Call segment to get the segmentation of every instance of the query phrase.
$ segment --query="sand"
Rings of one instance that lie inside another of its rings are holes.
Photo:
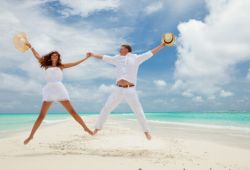
[[[63,170],[122,170],[196,170],[250,170],[250,149],[248,145],[236,144],[242,140],[233,140],[239,137],[232,137],[228,143],[223,138],[215,138],[209,133],[205,133],[209,129],[196,131],[186,127],[180,127],[173,125],[159,125],[151,123],[153,138],[151,141],[147,141],[142,133],[138,124],[134,121],[130,121],[111,116],[105,125],[105,128],[96,136],[92,137],[86,134],[76,122],[72,119],[48,126],[43,124],[31,142],[27,145],[23,145],[23,141],[28,134],[28,131],[12,134],[7,137],[0,139],[0,164],[1,170],[54,170],[58,169]],[[94,125],[96,118],[95,116],[85,116],[84,119],[90,125]],[[247,135],[241,138],[249,141]]]

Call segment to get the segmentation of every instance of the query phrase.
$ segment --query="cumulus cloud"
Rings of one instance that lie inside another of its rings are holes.
[[[172,90],[176,90],[180,89],[183,85],[183,84],[182,80],[176,80],[174,84],[172,86]]]
[[[166,87],[167,83],[163,80],[154,80],[154,84],[159,88],[163,88]]]
[[[153,2],[146,7],[145,9],[145,13],[148,14],[148,15],[153,13],[159,10],[163,7],[163,3],[160,1],[158,2]]]
[[[200,96],[195,96],[197,97],[193,97],[192,100],[198,103],[200,103],[204,101],[202,97]]]
[[[239,63],[250,59],[250,21],[248,17],[250,14],[248,7],[250,6],[250,1],[244,0],[239,1],[237,0],[208,0],[206,1],[209,13],[204,20],[195,20],[193,19],[178,25],[179,35],[177,47],[178,49],[178,58],[176,62],[175,78],[177,82],[183,82],[179,85],[179,89],[200,94],[207,97],[216,95],[220,95],[224,85],[230,83],[234,68]],[[223,91],[222,95],[226,95]]]
[[[65,16],[66,17],[74,15],[79,15],[83,17],[86,17],[95,12],[100,11],[113,11],[117,10],[120,4],[120,1],[118,0],[80,0],[76,1],[68,0],[58,0],[61,4],[68,7],[60,10],[61,14]]]
[[[193,97],[193,94],[192,93],[188,91],[184,91],[183,93],[182,91],[182,96],[189,97]]]
[[[35,81],[28,79],[23,78],[19,76],[12,74],[0,73],[1,84],[0,89],[1,90],[6,91],[17,92],[29,94],[37,94],[41,92],[41,85]]]
[[[221,90],[220,95],[222,97],[226,97],[233,96],[233,93],[229,91]]]
[[[115,86],[113,85],[111,85],[101,84],[98,89],[100,92],[105,93],[111,93],[113,90]]]

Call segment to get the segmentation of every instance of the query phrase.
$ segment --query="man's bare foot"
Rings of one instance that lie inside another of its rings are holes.
[[[25,139],[24,143],[25,145],[29,143],[31,139],[32,141],[33,137],[27,137],[29,138]]]
[[[144,132],[145,136],[146,136],[147,140],[151,140],[152,137],[151,136],[149,132]]]
[[[96,135],[98,133],[99,129],[95,129],[93,135]]]

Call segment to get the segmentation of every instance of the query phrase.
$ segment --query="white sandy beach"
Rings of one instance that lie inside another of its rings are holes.
[[[43,125],[38,131],[34,139],[26,146],[22,143],[29,132],[16,133],[4,138],[0,139],[0,162],[1,170],[54,170],[58,169],[63,170],[123,170],[184,170],[211,170],[246,170],[250,170],[250,158],[249,137],[245,136],[241,137],[234,136],[228,143],[228,139],[217,133],[218,138],[214,137],[210,129],[205,130],[182,127],[174,125],[158,125],[151,123],[153,137],[152,141],[147,141],[144,137],[137,122],[133,121],[124,120],[111,116],[105,125],[105,128],[96,136],[92,137],[83,132],[78,124],[72,120],[67,121],[48,126]],[[96,118],[95,116],[86,116],[84,118],[88,125],[94,125]],[[222,130],[220,133],[225,134]]]

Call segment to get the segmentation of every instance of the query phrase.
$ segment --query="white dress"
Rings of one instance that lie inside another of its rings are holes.
[[[61,68],[57,67],[50,67],[46,69],[46,77],[47,83],[43,88],[42,93],[43,97],[43,101],[61,101],[70,100],[69,97],[69,95],[65,87],[62,82],[63,74]]]

